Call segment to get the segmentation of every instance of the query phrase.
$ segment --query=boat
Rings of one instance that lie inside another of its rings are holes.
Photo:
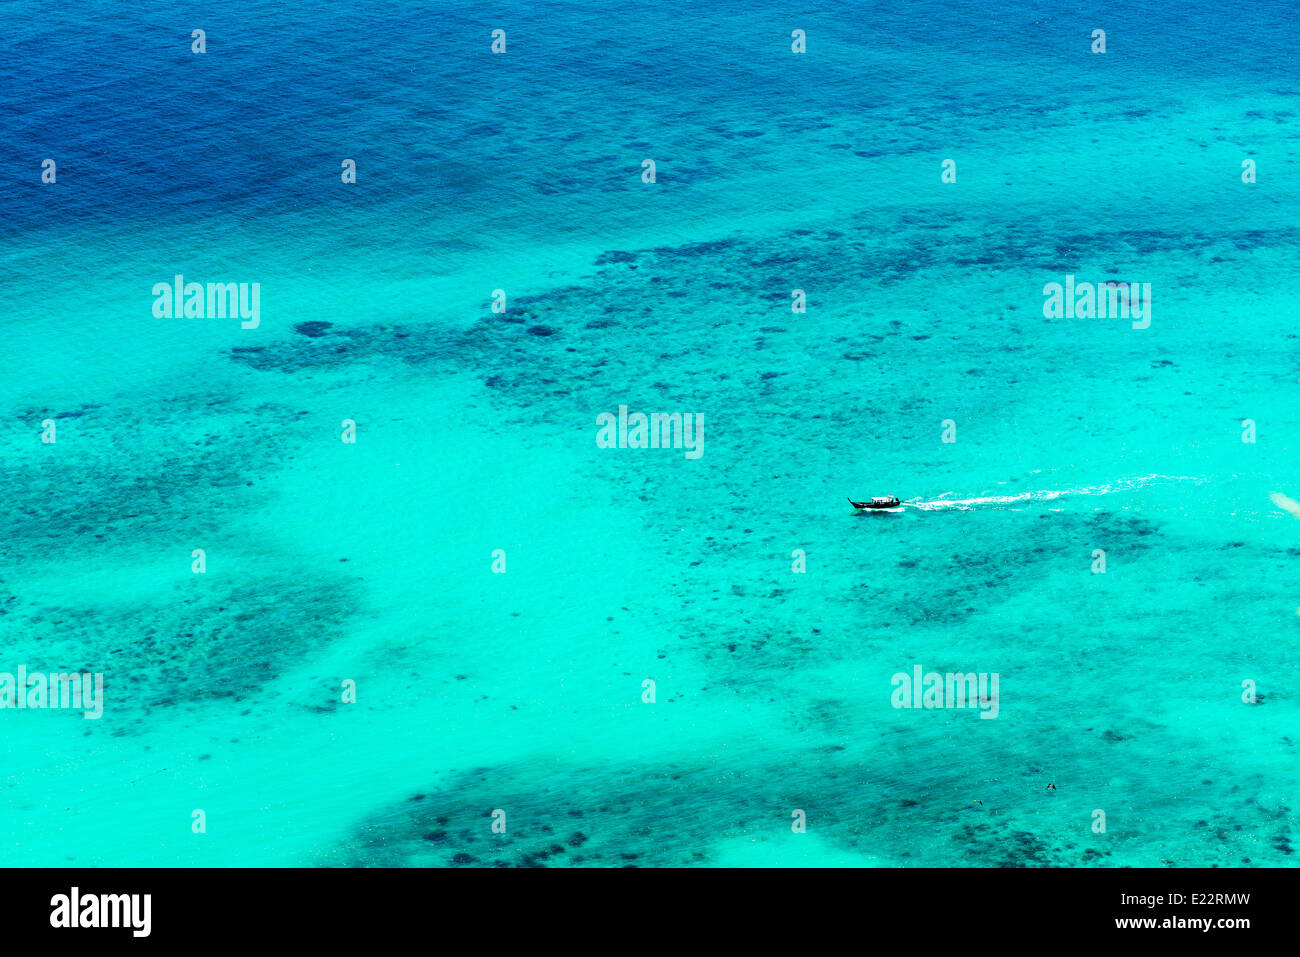
[[[849,499],[851,505],[860,510],[879,509],[886,509],[900,507],[901,501],[895,496],[888,496],[884,497],[876,497],[864,502],[859,502]]]

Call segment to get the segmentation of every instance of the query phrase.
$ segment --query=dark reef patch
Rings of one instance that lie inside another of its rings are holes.
[[[7,462],[0,468],[0,479],[9,491],[0,501],[0,557],[12,565],[30,558],[43,562],[79,551],[94,542],[101,548],[139,540],[175,540],[179,545],[224,537],[228,532],[227,508],[212,508],[214,500],[252,504],[260,500],[260,494],[249,490],[250,477],[275,464],[275,457],[244,438],[247,431],[263,428],[267,422],[289,416],[285,409],[268,404],[242,410],[227,397],[178,396],[140,418],[142,427],[126,431],[111,423],[94,422],[88,427],[99,431],[91,452],[73,458],[43,457]],[[207,430],[211,415],[222,416],[221,429]]]
[[[310,660],[312,652],[341,634],[363,600],[364,587],[335,563],[304,574],[301,559],[264,540],[244,523],[268,501],[259,479],[282,464],[286,453],[248,438],[273,426],[289,431],[302,421],[291,407],[199,392],[133,402],[137,418],[130,429],[88,412],[74,455],[32,455],[4,463],[0,475],[9,491],[0,504],[0,563],[27,583],[23,602],[0,601],[0,641],[33,670],[103,672],[106,698],[104,719],[87,723],[87,733],[131,734],[157,709],[199,707],[217,698],[237,702],[253,698],[271,681]],[[126,588],[91,601],[61,590],[51,593],[39,586],[44,577],[83,574],[87,563],[123,569]],[[231,581],[211,566],[249,560],[256,553],[256,574]],[[208,574],[191,572],[192,549],[207,552]]]
[[[637,257],[637,253],[615,250],[610,250],[599,255],[594,261],[594,265],[604,265],[614,263],[621,263],[634,262]]]
[[[357,583],[317,570],[306,581],[287,556],[281,574],[261,577],[256,588],[216,586],[198,574],[150,602],[135,600],[86,606],[36,603],[13,623],[14,633],[6,643],[35,669],[103,671],[110,707],[104,723],[118,733],[142,720],[157,708],[198,705],[219,698],[236,703],[255,699],[265,685],[310,659],[311,655],[343,633],[361,598]],[[333,707],[308,705],[316,713],[331,713]]]
[[[591,866],[688,866],[712,863],[718,846],[762,834],[776,842],[788,836],[791,809],[804,807],[822,840],[849,852],[934,866],[1046,867],[1098,864],[1111,857],[1112,846],[1084,834],[1042,833],[1016,807],[985,800],[979,816],[953,832],[952,816],[966,808],[941,794],[954,793],[969,774],[961,768],[937,769],[925,794],[900,798],[897,791],[914,772],[906,755],[876,754],[870,762],[823,750],[814,766],[794,772],[776,756],[737,752],[725,770],[703,763],[558,768],[548,760],[544,786],[538,783],[538,768],[527,764],[474,769],[427,793],[427,802],[398,801],[374,811],[356,825],[348,841],[318,862],[326,866],[485,866],[508,867]],[[493,833],[493,808],[506,811],[506,832]],[[574,811],[583,812],[583,830],[572,829]],[[1284,854],[1282,838],[1276,838],[1277,851]]]

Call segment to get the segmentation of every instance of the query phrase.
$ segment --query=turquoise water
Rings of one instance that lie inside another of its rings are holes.
[[[1298,497],[1295,308],[1300,91],[1287,70],[1299,29],[1282,4],[972,4],[926,0],[894,10],[686,6],[334,4],[313,6],[89,3],[49,18],[18,2],[0,13],[0,175],[9,186],[0,231],[0,300],[10,338],[1,383],[0,670],[103,671],[105,715],[0,709],[0,828],[6,865],[1289,866],[1296,772],[1300,523],[1268,501],[1272,490]],[[917,666],[1000,675],[997,720],[966,711],[893,709],[891,676]],[[1043,318],[1043,285],[1070,276],[1151,283],[1153,321]],[[179,273],[192,280],[260,282],[261,321],[153,318],[151,288]],[[597,447],[596,416],[619,409],[703,414],[705,454]],[[844,499],[895,493],[908,504],[900,513],[856,515]],[[58,183],[40,184],[43,158],[57,159]],[[489,53],[493,28],[507,30],[507,54]],[[208,53],[189,52],[193,28],[207,30]],[[1088,52],[1094,28],[1107,30],[1107,54]],[[808,54],[789,52],[794,28],[807,30]],[[340,183],[342,159],[357,160],[358,182]]]

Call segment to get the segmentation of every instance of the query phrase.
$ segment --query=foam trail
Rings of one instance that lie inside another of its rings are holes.
[[[989,496],[964,499],[949,499],[941,497],[933,501],[907,500],[903,503],[909,507],[925,510],[938,510],[947,509],[968,510],[978,508],[1008,507],[1020,503],[1045,502],[1068,496],[1097,496],[1137,490],[1152,485],[1186,482],[1201,483],[1203,478],[1184,476],[1169,476],[1154,474],[1135,478],[1123,479],[1110,484],[1083,487],[1071,489],[1031,491],[1013,495]]]
[[[1286,511],[1296,517],[1300,519],[1300,503],[1278,492],[1272,492],[1270,496],[1271,501],[1278,507]]]

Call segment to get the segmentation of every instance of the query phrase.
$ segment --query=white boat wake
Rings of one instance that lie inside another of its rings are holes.
[[[947,509],[968,510],[979,508],[1001,508],[1012,507],[1022,503],[1050,502],[1064,497],[1097,496],[1137,490],[1149,486],[1184,482],[1201,483],[1203,478],[1187,476],[1172,476],[1154,474],[1121,480],[1109,484],[1062,490],[1049,490],[1033,491],[1010,495],[999,495],[962,499],[953,499],[944,497],[956,493],[948,492],[933,501],[922,501],[918,499],[904,500],[903,505],[923,510],[943,510]]]
[[[1295,517],[1300,518],[1300,503],[1278,492],[1271,492],[1270,497],[1272,503]]]

